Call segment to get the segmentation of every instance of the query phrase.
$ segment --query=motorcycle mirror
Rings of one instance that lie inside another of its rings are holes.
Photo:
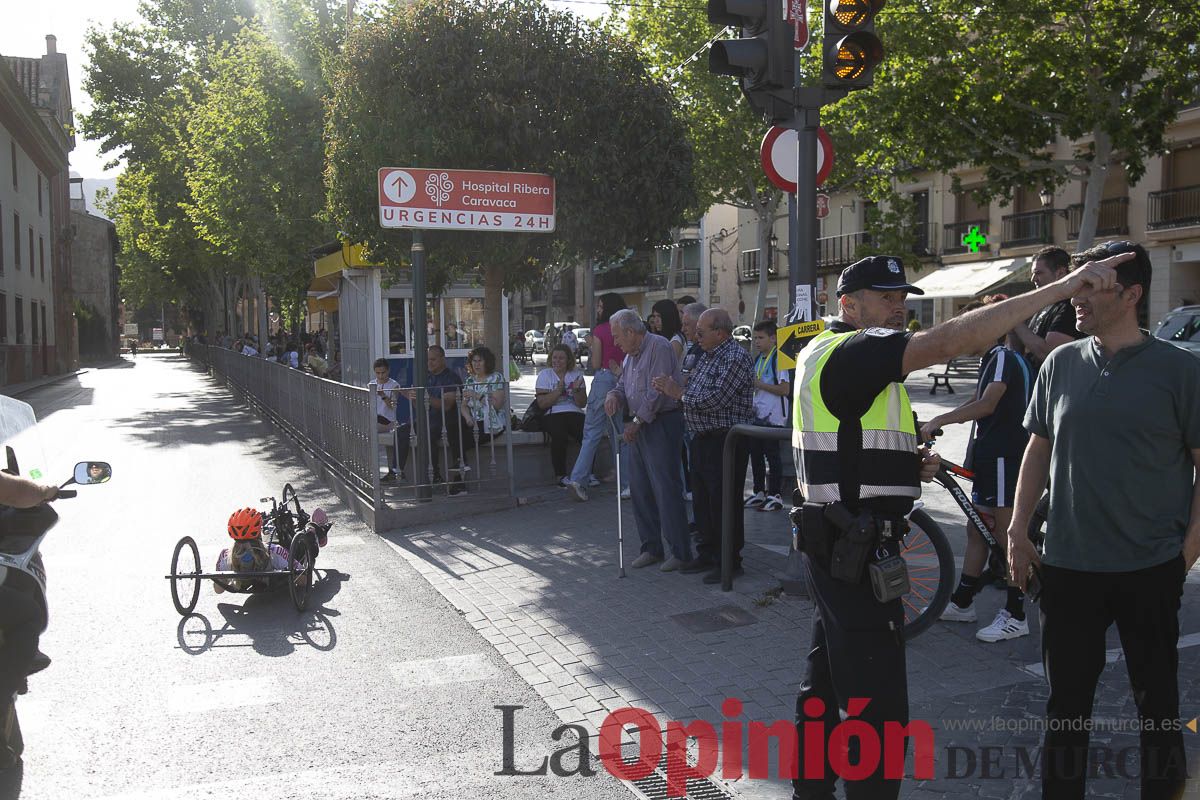
[[[104,483],[110,480],[112,473],[111,465],[106,462],[88,461],[90,462],[80,462],[75,465],[72,482],[82,485],[88,485]]]

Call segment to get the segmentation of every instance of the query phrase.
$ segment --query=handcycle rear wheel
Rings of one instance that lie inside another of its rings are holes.
[[[312,590],[315,555],[310,546],[307,536],[301,533],[293,537],[289,550],[289,589],[292,599],[297,611],[305,611]]]
[[[188,577],[197,575],[201,572],[198,548],[193,538],[186,535],[178,541],[173,551],[171,570],[171,593],[174,606],[179,614],[185,616],[193,611],[198,601],[201,579],[197,577]],[[186,563],[189,559],[183,552],[186,547],[190,552],[190,565]]]
[[[926,630],[940,617],[948,602],[954,586],[956,564],[948,540],[938,524],[924,510],[918,509],[909,516],[910,528],[902,554],[908,567],[910,590],[902,599],[905,614],[904,635],[906,640],[910,640]]]

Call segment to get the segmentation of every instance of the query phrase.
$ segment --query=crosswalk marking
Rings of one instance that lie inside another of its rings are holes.
[[[176,715],[193,714],[227,708],[242,708],[247,706],[271,704],[280,700],[283,692],[283,685],[277,678],[266,676],[250,678],[235,679],[172,687],[168,694],[168,712]]]
[[[1178,642],[1178,650],[1200,645],[1200,632],[1180,636]],[[1040,678],[1044,677],[1044,669],[1042,663],[1036,662],[1020,667],[1023,671]],[[1123,659],[1123,649],[1115,648],[1106,651],[1106,664],[1115,663]]]

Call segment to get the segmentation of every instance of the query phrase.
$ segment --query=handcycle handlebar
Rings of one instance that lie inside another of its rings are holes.
[[[55,499],[68,499],[77,497],[77,490],[71,489],[59,489]]]

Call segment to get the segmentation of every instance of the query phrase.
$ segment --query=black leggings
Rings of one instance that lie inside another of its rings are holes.
[[[585,418],[586,414],[573,412],[547,413],[544,418],[544,429],[551,439],[551,458],[556,477],[568,476],[569,472],[566,467],[566,456],[568,441],[568,437],[572,438],[581,443]]]
[[[39,638],[46,625],[46,613],[37,596],[31,592],[18,590],[9,586],[0,586],[0,627],[4,634],[4,641],[0,649],[0,698],[6,699],[22,686],[38,646]]]

